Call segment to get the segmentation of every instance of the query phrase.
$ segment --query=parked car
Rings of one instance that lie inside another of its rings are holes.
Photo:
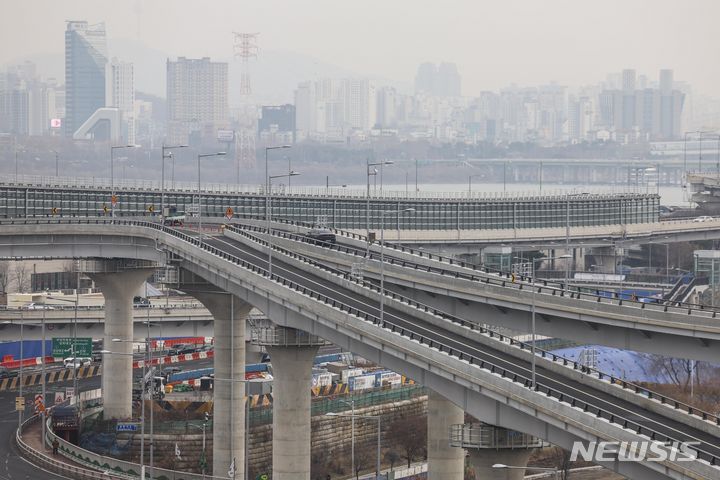
[[[198,352],[199,350],[196,346],[192,345],[187,345],[178,351],[178,355],[182,355],[194,353]]]
[[[307,233],[306,236],[313,243],[317,245],[330,244],[334,245],[336,242],[336,235],[330,230],[326,228],[314,228]]]
[[[711,221],[713,220],[713,217],[709,216],[700,216],[693,219],[694,224],[695,223],[699,223]]]
[[[0,379],[12,378],[18,376],[18,372],[9,370],[7,367],[0,367]]]

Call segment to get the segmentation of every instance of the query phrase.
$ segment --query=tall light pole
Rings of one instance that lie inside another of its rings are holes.
[[[369,237],[370,219],[370,176],[377,175],[377,171],[374,167],[378,165],[389,164],[395,163],[391,160],[382,162],[370,162],[369,157],[366,161],[366,175],[367,179],[366,202],[366,234],[367,242],[366,257],[370,256],[369,255],[370,243]],[[371,167],[373,168],[371,172]]]
[[[401,213],[415,212],[415,208],[407,208],[401,211],[393,210],[381,211],[381,228],[380,251],[380,328],[384,320],[385,289],[384,288],[384,220],[386,215],[393,214],[398,214],[398,220]]]
[[[180,145],[168,146],[162,145],[161,149],[162,153],[161,168],[161,200],[160,213],[160,217],[164,222],[165,216],[165,158],[173,158],[173,152],[171,151],[167,153],[165,152],[172,149],[183,148],[187,148],[189,145]],[[173,160],[173,166],[174,164],[174,158]],[[174,180],[174,174],[173,177]]]
[[[132,148],[138,148],[139,145],[130,144],[126,145],[116,145],[110,147],[111,151],[110,162],[111,186],[111,217],[115,216],[114,212],[115,210],[115,199],[114,176],[114,154],[115,150],[121,149]]]
[[[268,213],[266,219],[267,224],[268,242],[268,269],[270,278],[272,274],[272,244],[270,234],[271,236],[271,226],[272,204],[272,196],[267,197],[268,205]],[[289,178],[293,176],[297,176],[301,173],[293,171],[291,171],[287,174],[277,175],[268,177],[268,181],[267,183],[270,189],[272,188],[272,180],[276,178]]]
[[[266,221],[269,247],[270,247],[270,241],[271,227],[270,223],[271,209],[271,179],[269,173],[268,153],[270,150],[285,149],[291,148],[291,145],[281,145],[277,146],[271,146],[265,147],[265,199]],[[272,264],[272,250],[269,248],[269,272],[271,276]],[[292,171],[287,174],[289,179],[289,177]]]
[[[353,398],[349,402],[345,400],[339,399],[339,402],[343,403],[351,407],[351,471],[354,476],[355,474],[355,402]]]
[[[415,158],[415,191],[416,193],[419,192],[418,181],[418,160],[419,159]]]
[[[571,258],[573,256],[567,254],[556,257],[544,258],[546,257],[531,259],[531,283],[532,293],[531,316],[531,388],[535,389],[536,383],[536,289],[537,291],[535,273],[536,269],[535,267],[537,262],[542,261]]]
[[[333,412],[327,412],[326,416],[340,417],[351,418],[356,418],[377,421],[377,447],[376,470],[376,480],[380,480],[380,471],[381,463],[380,465],[381,453],[381,416],[358,415],[354,415],[340,414]]]
[[[227,152],[216,152],[214,153],[202,154],[198,154],[197,158],[198,184],[198,233],[200,242],[202,242],[202,213],[201,190],[201,159],[203,158],[219,156],[225,156]]]
[[[56,170],[55,176],[58,177],[59,175],[59,155],[57,151],[55,150],[51,150],[51,152],[53,152],[55,156],[55,172]]]
[[[472,196],[471,195],[472,189],[472,183],[471,183],[473,178],[479,178],[483,176],[482,174],[475,174],[473,175],[469,175],[468,178],[468,197]]]

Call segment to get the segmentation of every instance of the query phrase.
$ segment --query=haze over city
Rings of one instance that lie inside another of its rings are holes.
[[[261,51],[291,51],[366,76],[380,77],[410,85],[418,64],[425,61],[454,61],[463,75],[463,95],[474,96],[485,90],[495,90],[513,83],[524,86],[553,82],[577,86],[593,83],[612,71],[629,68],[650,73],[663,68],[674,68],[678,77],[689,82],[701,93],[715,95],[720,81],[720,44],[717,40],[717,19],[720,15],[720,4],[712,0],[672,1],[584,1],[562,0],[417,2],[412,0],[351,2],[319,1],[305,2],[269,1],[259,2],[171,0],[113,2],[104,0],[35,0],[31,2],[4,2],[0,30],[0,64],[21,61],[31,54],[62,53],[65,20],[85,19],[91,23],[105,22],[109,39],[132,39],[147,48],[173,56],[230,58],[232,54],[232,31],[260,32]],[[139,62],[139,57],[125,60]]]

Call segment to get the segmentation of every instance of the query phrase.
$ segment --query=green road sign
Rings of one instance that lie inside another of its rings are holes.
[[[81,357],[91,357],[92,353],[92,338],[88,337],[80,337],[76,339],[69,337],[52,338],[52,356],[56,358]],[[73,342],[75,339],[75,348],[73,348]]]

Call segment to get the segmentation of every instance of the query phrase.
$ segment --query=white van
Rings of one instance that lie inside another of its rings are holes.
[[[83,366],[87,366],[91,365],[92,361],[91,357],[81,357],[73,358],[75,357],[70,357],[63,360],[64,368],[79,368]]]

